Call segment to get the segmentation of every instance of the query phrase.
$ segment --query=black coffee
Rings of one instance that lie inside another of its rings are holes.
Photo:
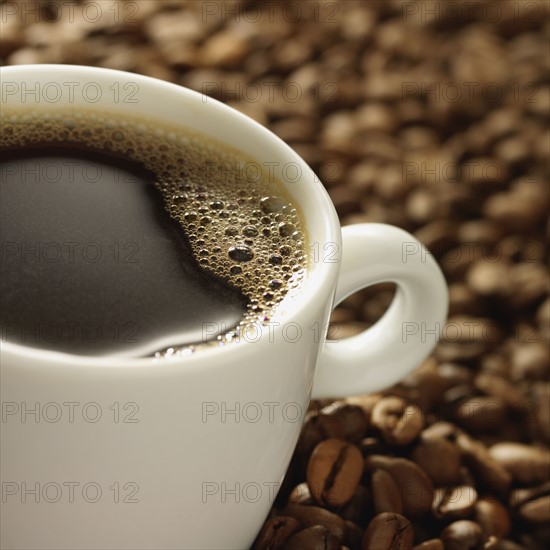
[[[302,283],[306,265],[305,240],[299,215],[280,185],[239,153],[197,135],[130,118],[90,112],[59,112],[48,115],[26,111],[3,112],[1,130],[0,231],[2,250],[0,288],[2,340],[28,346],[85,355],[171,355],[191,352],[209,342],[220,346],[239,339],[252,326],[267,323],[279,303]]]

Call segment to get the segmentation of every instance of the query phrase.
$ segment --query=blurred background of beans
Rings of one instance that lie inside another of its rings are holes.
[[[491,548],[505,550],[546,548],[550,540],[550,389],[549,378],[550,302],[547,270],[550,82],[548,41],[550,5],[547,0],[430,0],[208,1],[158,0],[79,2],[45,0],[1,3],[0,57],[2,64],[43,63],[84,64],[131,71],[178,83],[230,104],[272,130],[293,147],[316,171],[332,198],[342,223],[379,222],[395,224],[415,234],[439,261],[450,287],[450,316],[435,352],[413,375],[382,394],[331,402],[313,402],[284,484],[255,546],[259,549],[464,549]],[[394,295],[392,285],[379,285],[348,298],[333,314],[330,337],[339,340],[364,330],[382,315]]]

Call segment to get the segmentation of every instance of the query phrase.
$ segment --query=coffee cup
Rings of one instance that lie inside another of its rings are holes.
[[[167,357],[85,356],[2,341],[0,372],[2,382],[1,547],[17,549],[116,549],[249,548],[271,507],[286,470],[311,398],[339,397],[378,391],[399,381],[421,363],[432,351],[447,313],[447,288],[439,267],[421,243],[402,229],[382,224],[362,224],[341,228],[332,202],[315,174],[289,146],[256,122],[224,104],[183,87],[136,74],[98,68],[57,65],[26,65],[1,68],[2,107],[17,108],[30,105],[41,112],[66,106],[147,118],[162,124],[177,125],[236,148],[262,166],[269,166],[302,213],[308,240],[308,263],[302,287],[279,303],[271,320],[237,343]],[[374,326],[355,336],[337,342],[325,339],[331,311],[343,300],[360,289],[383,282],[396,283],[396,294],[388,310]]]

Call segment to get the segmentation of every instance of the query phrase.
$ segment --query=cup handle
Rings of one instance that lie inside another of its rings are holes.
[[[376,324],[358,335],[336,342],[327,341],[321,351],[316,370],[311,398],[341,397],[378,391],[396,383],[421,363],[430,353],[436,344],[448,312],[448,292],[444,277],[438,265],[426,248],[410,234],[394,226],[372,223],[342,227],[343,249],[340,273],[335,296],[334,307],[350,295],[368,286],[384,282],[394,282],[397,286],[396,293],[390,307]]]

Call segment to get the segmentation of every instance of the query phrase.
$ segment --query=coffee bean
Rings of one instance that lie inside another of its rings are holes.
[[[473,379],[473,374],[471,370],[459,364],[450,362],[445,362],[439,366],[438,372],[447,382],[449,387],[462,384],[467,385],[472,383]]]
[[[363,470],[363,459],[361,453],[357,447],[344,441],[336,439],[328,439],[317,445],[312,454],[307,469],[307,480],[310,491],[313,497],[318,503],[333,506],[343,505],[351,499],[359,483]]]
[[[472,263],[469,262],[466,274],[466,281],[469,287],[480,296],[497,296],[505,293],[509,287],[509,265],[506,261],[492,262],[485,258],[481,258]]]
[[[499,464],[490,454],[486,447],[480,442],[474,440],[464,433],[460,433],[457,437],[456,441],[463,454],[463,460],[473,474],[480,483],[500,495],[507,490],[511,482],[511,476],[506,469]]]
[[[365,463],[366,469],[370,471],[380,468],[388,472],[392,477],[399,491],[400,491],[403,504],[403,512],[405,516],[413,518],[420,517],[430,509],[433,501],[434,491],[432,482],[425,472],[417,465],[413,462],[409,460],[401,458],[394,458],[378,455],[371,455],[366,458]]]
[[[532,524],[548,524],[550,521],[550,495],[546,495],[526,502],[519,507],[518,513],[521,518]]]
[[[374,471],[371,476],[371,489],[373,509],[375,514],[380,514],[386,512],[391,512],[401,514],[403,510],[403,506],[401,492],[390,473],[380,468]]]
[[[505,402],[502,398],[495,396],[490,397],[480,396],[466,398],[462,400],[455,406],[453,416],[458,424],[473,433],[487,431],[496,429],[506,421],[507,417],[507,408]]]
[[[449,388],[450,384],[441,374],[435,361],[431,358],[423,363],[420,367],[399,383],[397,387],[402,388],[406,390],[406,399],[413,401],[415,405],[424,411],[430,410],[441,400],[441,394]],[[391,393],[395,393],[395,387]]]
[[[474,520],[481,526],[484,537],[494,536],[499,539],[505,537],[509,532],[511,528],[510,516],[506,508],[497,500],[493,498],[483,497],[476,501],[474,509]]]
[[[340,542],[337,537],[321,525],[315,525],[305,529],[294,535],[286,542],[282,548],[284,550],[302,550],[306,549],[317,550],[340,550]]]
[[[296,450],[295,452],[305,458],[309,458],[309,456],[313,450],[323,439],[323,434],[319,428],[318,419],[318,414],[310,410],[306,415],[305,421],[302,429],[300,438],[297,444]]]
[[[411,524],[406,518],[399,514],[391,513],[383,513],[374,517],[370,523],[363,537],[362,550],[411,550],[413,545],[413,530]]]
[[[408,405],[401,399],[394,397],[385,397],[374,406],[372,413],[372,425],[379,430],[384,440],[391,444],[402,445],[406,445],[415,439],[421,431],[424,425],[422,415],[419,409],[413,405]]]
[[[367,428],[367,420],[364,412],[362,408],[358,406],[343,402],[335,402],[321,410],[317,419],[319,428],[326,438],[333,438],[344,439],[353,442],[359,442],[363,437]]]
[[[407,216],[416,223],[425,223],[433,217],[437,207],[437,200],[432,193],[422,189],[412,190],[407,199],[406,208]]]
[[[510,494],[509,503],[512,508],[517,511],[520,507],[529,502],[540,500],[542,498],[550,495],[550,481],[536,487],[518,489],[514,489]]]
[[[433,482],[435,486],[446,486],[456,484],[460,478],[461,455],[460,451],[456,444],[443,437],[436,435],[432,436],[429,431],[425,430],[422,434],[419,442],[411,452],[411,459],[415,462],[426,472]]]
[[[329,532],[335,535],[340,542],[344,539],[345,527],[344,520],[334,513],[322,508],[315,506],[289,505],[282,510],[282,514],[296,519],[305,528],[318,525],[322,526]]]
[[[465,222],[459,227],[457,232],[458,240],[462,243],[476,243],[486,246],[495,245],[500,241],[503,236],[502,228],[497,224],[488,220],[481,219],[483,220],[474,220]]]
[[[521,391],[513,384],[505,379],[504,377],[489,373],[481,373],[476,376],[474,384],[479,391],[499,399],[506,405],[511,408],[517,410],[521,410],[525,408],[525,399]]]
[[[509,472],[514,481],[525,484],[535,484],[550,480],[550,451],[512,442],[503,442],[492,446],[489,450],[490,456],[500,465]]]
[[[509,293],[507,297],[510,306],[516,309],[521,309],[537,303],[548,295],[550,284],[546,267],[533,262],[525,262],[513,265],[510,269],[510,286]]]
[[[394,110],[390,107],[382,103],[371,103],[363,106],[356,113],[356,121],[360,130],[375,131],[390,134],[395,131],[399,123]]]
[[[432,512],[434,516],[439,519],[454,519],[465,518],[469,516],[474,508],[477,498],[477,492],[473,487],[466,485],[436,489],[434,496],[434,500],[432,506]]]
[[[531,379],[541,379],[547,376],[550,366],[547,347],[541,343],[535,341],[517,346],[513,349],[512,356],[512,360],[511,375],[514,380]]]
[[[297,531],[301,528],[298,521],[291,517],[279,516],[270,519],[266,522],[257,538],[254,548],[257,550],[280,550],[288,539]]]
[[[424,244],[435,257],[441,257],[447,251],[453,247],[456,243],[456,234],[457,228],[455,224],[449,221],[443,220],[437,220],[428,223],[415,232],[415,237]]]
[[[477,295],[472,289],[471,286],[459,282],[449,285],[449,316],[478,314],[481,311]]]
[[[490,219],[503,225],[509,229],[513,230],[524,229],[532,229],[539,223],[545,211],[530,198],[514,191],[498,193],[493,195],[486,201],[484,208],[484,214]]]
[[[469,520],[460,520],[450,524],[441,532],[441,538],[444,544],[446,550],[468,550],[478,548],[482,541],[483,537],[481,526]]]
[[[509,177],[508,170],[506,164],[495,158],[473,158],[462,165],[461,170],[462,178],[467,184],[471,185],[487,187],[489,186],[497,188],[507,181]]]

